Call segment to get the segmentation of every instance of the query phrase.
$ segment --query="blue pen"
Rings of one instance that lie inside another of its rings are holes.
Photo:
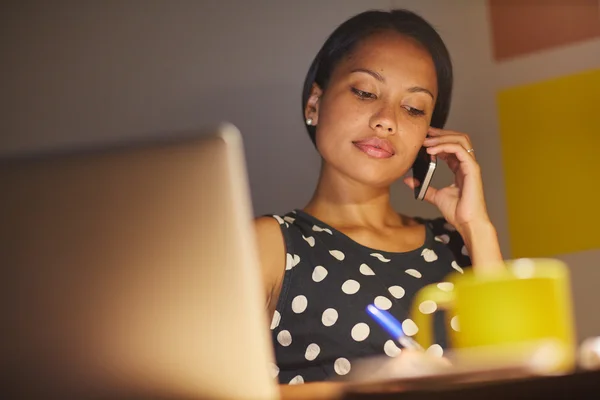
[[[401,323],[392,315],[387,311],[379,309],[375,305],[371,304],[367,306],[367,313],[385,330],[405,348],[410,349],[423,351],[424,350],[415,340],[404,334]]]

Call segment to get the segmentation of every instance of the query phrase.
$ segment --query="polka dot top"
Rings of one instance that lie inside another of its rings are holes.
[[[393,253],[368,248],[357,243],[345,235],[301,210],[295,210],[283,216],[273,216],[280,224],[286,247],[286,265],[281,292],[270,326],[277,364],[273,366],[273,375],[278,377],[280,383],[294,384],[325,380],[349,373],[354,360],[364,357],[385,354],[393,358],[401,352],[400,345],[369,317],[365,310],[370,303],[388,311],[401,321],[405,335],[414,335],[420,328],[408,317],[412,300],[419,289],[431,283],[442,282],[449,273],[455,270],[462,272],[462,268],[471,264],[461,236],[442,218],[418,221],[426,225],[426,238],[423,247],[408,252]],[[435,344],[427,350],[441,356],[447,346],[443,312],[435,312],[434,317]],[[421,312],[433,313],[437,304],[425,302],[420,306]]]

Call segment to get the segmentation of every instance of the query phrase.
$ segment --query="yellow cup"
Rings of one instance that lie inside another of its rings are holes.
[[[451,347],[458,349],[475,348],[492,348],[517,349],[520,344],[550,339],[562,346],[561,358],[557,368],[558,372],[573,369],[575,362],[575,339],[568,267],[561,261],[553,259],[519,259],[506,262],[506,268],[501,272],[483,274],[468,270],[463,275],[457,272],[450,275],[447,282],[425,286],[417,294],[411,308],[411,317],[420,329],[414,337],[425,349],[433,344],[433,308],[446,310],[446,329]]]

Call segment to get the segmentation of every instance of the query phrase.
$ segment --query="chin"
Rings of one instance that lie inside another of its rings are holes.
[[[402,175],[399,176],[396,174],[391,175],[389,170],[383,170],[380,168],[364,168],[359,169],[355,167],[351,171],[347,171],[347,175],[353,179],[367,186],[375,188],[386,188],[392,185],[396,181],[402,177]]]
[[[327,166],[331,167],[332,171],[338,171],[333,174],[340,174],[364,185],[374,188],[385,188],[390,186],[396,181],[404,176],[408,168],[400,159],[377,160],[371,159],[360,153],[354,149],[348,152],[337,149],[337,152],[325,152],[321,154]]]

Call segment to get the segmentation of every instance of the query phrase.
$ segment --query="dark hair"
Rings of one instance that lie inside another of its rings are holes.
[[[431,126],[441,128],[445,125],[449,113],[453,80],[452,65],[449,53],[442,39],[433,27],[421,17],[414,13],[406,10],[399,9],[390,11],[367,11],[359,14],[342,23],[328,38],[314,59],[305,78],[302,96],[302,110],[303,120],[306,105],[311,92],[313,83],[317,83],[321,89],[325,92],[333,70],[342,59],[351,53],[359,42],[376,33],[388,31],[396,32],[413,39],[420,43],[430,54],[435,65],[438,87],[438,95],[431,121]],[[311,141],[315,144],[316,126],[306,125]]]

